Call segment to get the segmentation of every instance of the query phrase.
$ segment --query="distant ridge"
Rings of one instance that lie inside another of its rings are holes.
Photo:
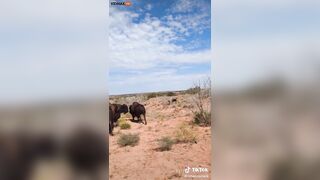
[[[137,93],[123,94],[113,95],[109,95],[109,97],[114,98],[121,96],[122,97],[127,97],[139,95],[146,95],[150,94],[155,93],[159,95],[163,95],[168,93],[170,92],[178,94],[184,93],[188,90],[177,90],[175,91],[165,91],[149,92]]]

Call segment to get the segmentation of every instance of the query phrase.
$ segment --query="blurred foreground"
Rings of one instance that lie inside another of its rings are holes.
[[[213,49],[214,53],[213,72],[214,77],[213,84],[214,93],[213,114],[213,179],[227,180],[320,180],[320,108],[320,20],[319,1],[309,0],[271,1],[244,0],[240,1],[226,0],[213,1],[213,17],[214,30]]]
[[[215,109],[216,114],[215,126],[213,129],[214,153],[214,159],[215,169],[214,173],[217,179],[235,179],[256,180],[260,179],[281,180],[311,180],[320,178],[320,142],[318,138],[320,137],[320,114],[318,110],[320,103],[320,86],[318,85],[320,81],[316,81],[313,86],[308,86],[297,88],[290,88],[283,82],[275,80],[268,83],[266,83],[235,92],[227,92],[216,96]]]
[[[34,180],[105,179],[107,168],[107,157],[106,118],[107,111],[105,99],[107,95],[106,83],[107,65],[107,41],[106,32],[108,12],[107,2],[94,0],[54,0],[44,1],[32,0],[28,1],[16,0],[0,1],[0,90],[0,180]]]
[[[106,179],[107,175],[108,156],[108,140],[106,132],[106,112],[105,103],[97,101],[79,101],[77,102],[67,103],[43,104],[39,105],[14,107],[7,108],[1,107],[0,112],[0,179],[13,180],[43,180],[56,179],[65,180],[78,179],[99,180]]]

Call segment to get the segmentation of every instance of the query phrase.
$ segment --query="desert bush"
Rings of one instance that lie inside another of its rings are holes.
[[[123,115],[119,118],[118,122],[118,126],[119,124],[120,129],[130,129],[131,127],[132,126],[128,123],[127,122]]]
[[[119,125],[120,129],[130,129],[131,127],[131,125],[129,123],[125,122],[124,123],[120,123]]]
[[[175,142],[174,140],[173,140],[169,137],[162,137],[162,138],[158,140],[158,150],[163,151],[167,151],[171,150],[172,146]]]
[[[117,119],[116,126],[119,126],[120,124],[125,122],[126,121],[124,117],[123,116],[122,114],[118,120]]]
[[[199,91],[201,90],[200,86],[196,86],[191,88],[190,88],[185,91],[185,93],[190,94],[195,94]]]
[[[173,96],[177,95],[173,92],[169,92],[165,94],[168,96]]]
[[[210,126],[211,124],[211,113],[209,112],[204,111],[202,112],[194,112],[194,116],[193,121],[194,123],[200,126]]]
[[[121,122],[125,122],[126,121],[125,116],[126,115],[122,114],[121,115],[117,122],[120,123]]]
[[[155,93],[151,93],[147,95],[147,99],[151,99],[152,98],[157,97],[157,94]]]
[[[117,142],[119,146],[120,145],[121,147],[128,146],[134,146],[138,144],[140,139],[139,135],[138,134],[134,134],[128,133],[130,134],[121,134]]]
[[[195,134],[189,126],[185,124],[182,124],[175,132],[175,136],[177,144],[178,143],[192,143],[196,142],[196,136]]]

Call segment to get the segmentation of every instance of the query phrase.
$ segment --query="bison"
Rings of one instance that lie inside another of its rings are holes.
[[[177,102],[177,98],[172,98],[171,101],[173,103]]]
[[[100,178],[101,174],[102,174],[101,170],[106,169],[108,160],[108,149],[107,140],[104,134],[96,131],[92,129],[84,127],[79,127],[64,141],[64,151],[63,151],[67,161],[70,164],[74,174],[73,173],[75,179],[80,179],[81,176],[86,176],[91,180],[95,180],[104,179],[106,178]]]
[[[110,104],[109,102],[109,134],[113,135],[113,133],[112,132],[114,127],[114,123],[117,122],[121,115],[121,113],[122,113],[126,114],[128,111],[128,106],[125,104],[119,105],[121,104]]]
[[[14,135],[7,135],[1,136],[0,145],[0,179],[21,180],[29,180],[33,168],[34,162],[34,154],[32,153],[33,149],[30,146],[29,140],[26,136]]]
[[[39,160],[46,158],[51,158],[55,157],[58,153],[58,144],[56,140],[52,135],[46,134],[32,135],[29,133],[22,133],[7,134],[0,134],[0,179],[21,180],[29,180],[32,175],[33,170],[35,163]]]
[[[137,102],[133,102],[131,106],[130,104],[129,111],[130,109],[130,113],[132,116],[133,121],[136,116],[140,122],[141,120],[141,115],[145,116],[144,117],[143,120],[144,118],[144,124],[147,125],[146,116],[146,111],[144,105],[140,104]]]

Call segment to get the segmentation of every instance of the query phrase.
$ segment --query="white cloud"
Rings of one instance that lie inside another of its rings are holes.
[[[202,34],[205,29],[210,29],[210,22],[211,18],[210,9],[210,1],[201,0],[195,1],[197,0],[176,0],[172,7],[167,10],[168,11],[170,15],[166,16],[163,18],[168,26],[173,28],[178,32],[182,34],[187,37],[193,33],[198,34]]]
[[[209,72],[205,71],[200,73],[191,68],[194,65],[205,64],[209,65],[212,58],[211,50],[205,49],[194,51],[189,50],[193,47],[199,47],[202,43],[197,43],[198,39],[196,38],[191,41],[186,41],[187,37],[193,33],[197,36],[201,30],[210,29],[210,14],[207,12],[196,14],[187,14],[183,15],[179,14],[169,15],[160,18],[155,17],[148,13],[145,13],[145,17],[141,14],[114,9],[110,9],[110,32],[109,39],[111,51],[110,56],[112,76],[110,79],[110,90],[111,94],[135,93],[140,92],[155,91],[174,90],[185,89],[191,87],[195,81],[208,76]],[[188,73],[185,69],[184,73],[177,71],[178,66],[186,66],[192,69]],[[185,40],[185,44],[183,43],[178,45],[176,42]],[[122,73],[118,74],[116,72],[127,72],[126,76]]]
[[[172,9],[173,12],[191,12],[194,7],[195,3],[196,5],[195,1],[189,0],[178,0],[175,4]]]
[[[176,40],[183,40],[186,36],[179,36],[180,32],[185,32],[194,27],[192,25],[185,23],[181,23],[183,18],[180,16],[175,17],[169,16],[164,20],[147,15],[145,19],[139,23],[133,23],[133,20],[139,16],[138,14],[112,9],[110,15],[110,36],[109,36],[111,52],[110,57],[113,67],[119,67],[131,69],[145,69],[161,65],[159,64],[173,63],[177,64],[190,63],[196,64],[206,62],[210,62],[210,50],[206,50],[189,52],[181,45],[177,45],[173,42]],[[192,22],[192,18],[188,20]],[[171,19],[168,22],[167,19]]]
[[[145,9],[149,11],[153,8],[152,4],[147,4],[145,7]]]
[[[195,10],[195,9],[199,9],[200,11],[204,11],[208,10],[207,8],[209,7],[210,1],[198,0],[177,0],[169,10],[175,13],[189,13]]]
[[[198,34],[202,34],[202,32],[206,29],[210,29],[210,16],[209,12],[204,12],[202,13],[189,14],[185,14],[183,15],[179,14],[173,17],[172,15],[166,16],[163,18],[166,20],[166,24],[177,32],[178,32],[182,34],[186,37],[190,35],[192,34],[190,33]]]
[[[113,78],[110,82],[110,87],[111,85],[110,92],[112,94],[121,94],[134,93],[145,92],[162,91],[179,90],[186,89],[192,87],[193,83],[198,81],[199,79],[203,79],[209,76],[207,72],[187,74],[177,74],[176,69],[160,69],[155,72],[150,72],[138,73],[133,76],[127,76],[126,78],[122,78],[121,80]]]

